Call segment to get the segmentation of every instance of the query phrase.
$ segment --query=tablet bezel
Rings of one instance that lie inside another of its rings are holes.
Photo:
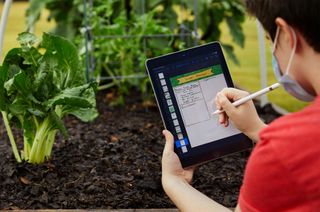
[[[155,80],[157,80],[155,75],[153,75],[152,70],[155,68],[163,66],[165,64],[173,64],[172,60],[173,61],[183,61],[190,59],[203,53],[217,52],[219,57],[220,64],[222,68],[225,80],[228,87],[234,87],[230,73],[225,59],[223,53],[221,46],[219,42],[214,42],[180,51],[153,58],[146,60],[146,67],[156,99],[163,122],[165,128],[172,132],[175,130],[171,126],[171,118],[165,115],[166,111],[165,100],[162,93],[161,88],[155,87]],[[247,149],[252,148],[253,142],[246,136],[242,133],[222,139],[218,140],[190,149],[193,151],[188,154],[180,154],[177,150],[176,146],[174,146],[175,151],[179,157],[183,167],[188,167],[204,163],[224,156],[243,151]]]

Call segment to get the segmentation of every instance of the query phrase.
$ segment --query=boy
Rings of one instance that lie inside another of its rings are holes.
[[[258,18],[264,27],[273,43],[273,66],[277,79],[290,94],[303,101],[314,101],[311,105],[299,112],[288,115],[277,120],[268,126],[263,123],[259,118],[252,102],[248,102],[236,108],[230,103],[247,95],[244,91],[228,88],[219,92],[216,98],[216,105],[218,109],[222,109],[226,112],[220,115],[219,122],[227,127],[229,120],[240,130],[253,140],[258,142],[251,155],[247,164],[236,211],[320,211],[320,205],[320,97],[316,97],[320,94],[320,19],[318,15],[320,8],[320,0],[246,0],[246,5],[250,13]],[[166,139],[162,162],[162,182],[164,190],[181,211],[229,211],[228,209],[205,196],[190,185],[193,173],[193,169],[186,170],[182,169],[179,159],[173,150],[173,137],[166,129],[163,133]]]

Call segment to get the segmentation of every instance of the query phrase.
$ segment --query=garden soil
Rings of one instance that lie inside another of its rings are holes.
[[[163,191],[161,184],[161,156],[164,144],[164,140],[161,133],[163,126],[158,109],[154,103],[141,100],[138,94],[133,94],[123,107],[113,107],[108,104],[114,97],[113,93],[105,94],[101,92],[97,96],[97,104],[100,115],[96,120],[90,123],[83,123],[73,117],[66,117],[65,121],[69,136],[65,141],[62,136],[58,135],[56,144],[54,145],[52,157],[49,162],[37,166],[24,163],[17,164],[12,154],[11,148],[1,119],[0,126],[0,209],[71,209],[146,208],[170,208],[175,207]],[[236,206],[245,166],[251,151],[247,151],[222,158],[208,163],[199,167],[194,176],[193,185],[211,198],[228,207]],[[262,118],[269,122],[280,115],[273,110],[271,106],[267,105],[263,108],[257,107],[258,111]],[[15,129],[15,133],[21,146],[21,134]]]

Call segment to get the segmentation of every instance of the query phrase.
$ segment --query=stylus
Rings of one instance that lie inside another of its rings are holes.
[[[276,83],[272,85],[261,90],[247,96],[232,103],[235,107],[236,107],[245,103],[257,97],[267,93],[276,89],[281,86],[280,85],[279,83],[278,83]],[[216,110],[212,115],[220,114],[221,113],[225,111],[221,110]]]

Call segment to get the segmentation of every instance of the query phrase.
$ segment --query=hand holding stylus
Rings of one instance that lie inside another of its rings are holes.
[[[257,97],[267,93],[276,89],[281,86],[280,85],[279,83],[278,83],[276,83],[272,85],[259,91],[249,95],[236,101],[232,103],[235,107],[237,107]],[[225,112],[222,110],[217,110],[211,115],[215,115]]]
[[[261,95],[261,93],[266,93],[280,86],[276,84],[251,95],[244,91],[233,88],[226,88],[217,94],[215,101],[217,108],[221,110],[218,114],[219,123],[227,127],[231,121],[233,125],[239,130],[248,136],[252,140],[256,142],[259,140],[259,134],[262,129],[267,126],[260,118],[254,105],[252,101],[248,101],[257,96]],[[237,106],[242,105],[241,108],[233,105],[237,102]]]

